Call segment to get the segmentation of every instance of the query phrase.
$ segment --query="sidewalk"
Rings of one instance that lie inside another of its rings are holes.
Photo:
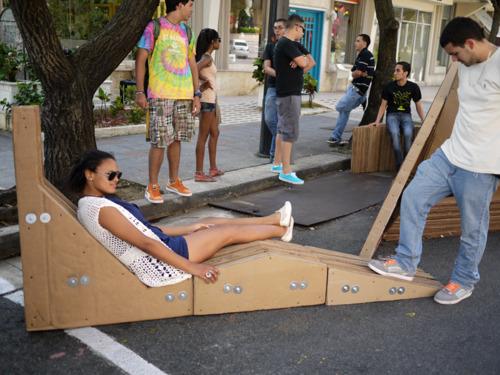
[[[231,170],[254,166],[267,162],[255,156],[258,149],[260,134],[261,111],[257,104],[257,96],[238,96],[236,97],[221,97],[220,102],[222,113],[221,135],[219,141],[219,159],[220,168]],[[143,184],[147,183],[147,151],[149,146],[144,139],[144,129],[135,125],[134,132],[140,134],[103,138],[99,138],[97,142],[99,148],[114,152],[127,178]],[[313,101],[324,106],[319,112],[323,112],[314,123],[320,125],[315,127],[308,124],[310,109],[304,109],[301,124],[301,135],[296,149],[300,158],[302,148],[316,154],[330,151],[324,142],[329,136],[329,131],[334,127],[337,114],[335,110],[335,105],[344,92],[317,93]],[[12,153],[11,135],[0,131],[0,190],[15,185],[14,168]],[[181,159],[181,178],[187,180],[191,178],[194,171],[194,152],[195,140],[188,144],[184,144]],[[422,88],[424,107],[426,111],[430,105],[439,87],[431,86]],[[350,121],[344,137],[348,137],[352,127],[357,125],[363,114],[362,107],[351,112]],[[165,176],[166,172],[165,165],[162,171],[162,184],[166,183]],[[321,148],[315,148],[309,142],[321,144]],[[413,113],[413,118],[418,119],[417,113]],[[310,134],[311,130],[315,135]]]

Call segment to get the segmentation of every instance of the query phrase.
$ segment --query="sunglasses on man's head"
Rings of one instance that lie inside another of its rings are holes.
[[[116,178],[121,179],[122,173],[121,171],[110,171],[108,172],[103,173],[95,172],[106,176],[107,176],[108,181],[112,181]]]

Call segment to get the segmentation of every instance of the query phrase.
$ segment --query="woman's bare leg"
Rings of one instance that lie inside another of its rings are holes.
[[[209,116],[207,112],[202,112],[200,118],[200,122],[198,132],[198,137],[197,141],[195,155],[196,153],[196,172],[203,172],[204,162],[205,147],[209,134],[210,125],[210,121]]]
[[[210,118],[210,126],[209,132],[210,136],[208,141],[209,159],[210,169],[216,169],[217,167],[216,157],[217,149],[217,145],[219,134],[219,127],[217,122],[216,113],[214,112],[210,112],[211,117]]]
[[[189,251],[189,260],[198,263],[210,258],[219,250],[224,247],[234,244],[246,243],[259,240],[264,240],[283,236],[288,228],[277,225],[235,225],[228,224],[224,225],[219,225],[192,233],[185,236]]]
[[[279,225],[281,216],[279,212],[276,212],[268,216],[260,217],[225,218],[217,217],[207,217],[196,221],[199,223],[209,224],[226,225]]]

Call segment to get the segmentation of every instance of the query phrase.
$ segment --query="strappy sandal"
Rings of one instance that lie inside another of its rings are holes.
[[[216,182],[217,180],[212,176],[207,175],[202,172],[196,172],[194,176],[195,183],[196,182]]]
[[[224,171],[217,168],[210,168],[209,170],[209,174],[211,177],[215,177],[224,175],[225,172]]]

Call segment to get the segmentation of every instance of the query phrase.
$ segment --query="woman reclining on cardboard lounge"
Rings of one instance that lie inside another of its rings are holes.
[[[216,282],[219,272],[216,267],[201,263],[211,257],[220,249],[229,245],[279,237],[286,242],[291,241],[294,223],[291,213],[291,206],[288,202],[278,211],[268,216],[259,218],[206,218],[192,224],[172,227],[154,226],[146,220],[137,206],[124,201],[114,196],[118,181],[122,174],[112,154],[97,150],[92,150],[83,155],[72,170],[68,182],[69,188],[81,196],[78,203],[78,218],[88,231],[148,286],[162,286],[179,282],[194,275],[208,282]]]

